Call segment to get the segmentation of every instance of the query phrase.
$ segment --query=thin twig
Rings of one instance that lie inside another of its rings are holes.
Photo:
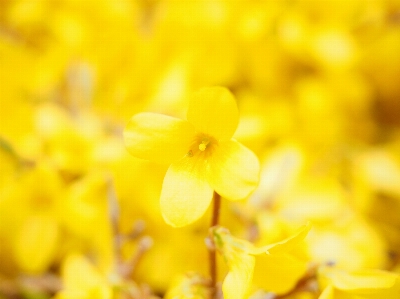
[[[116,193],[113,182],[111,178],[109,178],[107,184],[107,192],[108,206],[109,216],[111,224],[114,241],[113,246],[114,244],[114,254],[116,261],[117,268],[122,262],[122,242],[119,227],[120,210],[118,202]]]
[[[134,253],[128,261],[119,265],[119,267],[118,271],[120,275],[126,279],[128,279],[132,274],[136,268],[140,260],[147,251],[151,248],[153,244],[153,240],[152,238],[148,236],[143,236],[139,241],[137,250]]]
[[[211,247],[208,248],[209,252],[209,264],[210,268],[211,286],[211,298],[216,298],[217,290],[216,283],[217,285],[217,269],[216,252],[215,248],[209,248]],[[218,225],[220,212],[221,197],[218,193],[214,191],[213,202],[213,207],[212,218],[210,227],[214,227],[214,226]]]

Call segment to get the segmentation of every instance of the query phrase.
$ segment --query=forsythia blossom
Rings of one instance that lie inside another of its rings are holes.
[[[400,276],[394,273],[380,270],[368,269],[360,270],[352,272],[348,272],[338,269],[326,267],[322,269],[319,274],[321,282],[321,285],[327,285],[318,299],[376,299],[374,298],[396,299],[400,298]]]
[[[211,202],[214,190],[222,196],[232,200],[238,200],[247,196],[258,184],[259,174],[259,162],[254,153],[232,138],[238,125],[239,115],[235,99],[227,89],[220,87],[207,87],[195,93],[190,99],[187,120],[183,120],[164,115],[152,113],[141,113],[132,117],[124,132],[125,143],[130,153],[139,158],[161,162],[172,163],[169,168],[164,179],[161,194],[161,211],[166,222],[175,227],[181,227],[192,223],[203,215]]]
[[[76,254],[71,254],[65,260],[62,271],[62,276],[64,289],[55,296],[55,299],[95,299],[93,298],[102,299],[110,299],[113,297],[112,292],[112,286],[90,262],[83,256]]]
[[[211,298],[210,285],[210,281],[199,274],[193,273],[188,273],[185,275],[181,275],[174,280],[170,289],[165,295],[164,299],[206,299]]]
[[[270,255],[272,258],[275,254],[279,258],[281,254],[288,252],[298,245],[306,236],[311,228],[311,224],[309,223],[300,228],[294,235],[279,242],[258,248],[249,242],[232,236],[227,229],[218,226],[211,229],[212,231],[213,240],[217,250],[222,254],[228,266],[229,271],[223,283],[222,288],[225,299],[241,299],[245,298],[251,286],[256,259],[255,256],[265,254]]]

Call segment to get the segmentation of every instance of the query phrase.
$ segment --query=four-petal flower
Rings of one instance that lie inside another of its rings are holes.
[[[227,89],[220,87],[206,87],[191,95],[186,121],[164,115],[152,113],[140,113],[132,117],[124,132],[124,138],[127,148],[131,154],[139,158],[171,164],[165,176],[162,188],[160,204],[162,214],[166,222],[175,227],[181,227],[189,224],[200,218],[206,211],[211,201],[214,191],[226,198],[233,200],[243,199],[257,186],[259,178],[259,163],[255,154],[240,143],[232,138],[239,121],[239,114],[235,99]]]

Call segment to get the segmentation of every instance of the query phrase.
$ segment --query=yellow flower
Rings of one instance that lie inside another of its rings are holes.
[[[57,252],[59,249],[61,232],[59,207],[62,194],[62,182],[61,178],[54,168],[42,161],[39,162],[15,173],[12,179],[0,189],[0,260],[6,260],[4,268],[16,266],[23,272],[35,275],[45,273],[54,262],[57,256]],[[7,248],[11,250],[8,256],[3,255]],[[0,267],[3,271],[3,262]]]
[[[206,299],[211,297],[210,290],[209,285],[210,287],[210,281],[206,278],[202,277],[200,274],[194,273],[188,273],[185,275],[181,275],[174,279],[171,286],[165,295],[163,299]]]
[[[328,267],[326,267],[321,269],[319,276],[321,284],[326,286],[318,299],[372,299],[376,298],[395,299],[400,298],[400,278],[398,274],[380,270],[367,269],[350,272]]]
[[[222,285],[222,289],[225,299],[241,299],[247,296],[252,283],[253,275],[256,259],[256,255],[266,254],[272,258],[276,257],[275,263],[279,266],[281,260],[282,254],[289,252],[305,238],[311,228],[311,224],[307,223],[297,231],[294,235],[279,242],[258,248],[249,242],[232,236],[227,229],[220,227],[212,228],[212,235],[216,248],[223,256],[228,266],[229,271]],[[265,272],[267,276],[269,271],[266,268]],[[270,274],[275,275],[272,271]]]
[[[161,193],[161,210],[166,223],[176,227],[182,227],[195,221],[203,215],[210,204],[214,190],[222,196],[232,200],[238,200],[244,198],[256,187],[259,177],[259,162],[254,153],[232,138],[238,125],[239,115],[234,97],[227,89],[220,87],[207,87],[195,93],[190,99],[187,120],[183,120],[163,115],[151,113],[141,113],[132,117],[124,132],[125,143],[130,153],[139,158],[168,163],[172,163],[165,176]]]
[[[112,292],[112,286],[102,274],[84,256],[77,254],[70,254],[65,260],[62,269],[62,278],[64,287],[55,297],[55,299],[96,299],[94,298],[103,299],[110,299],[113,297]]]

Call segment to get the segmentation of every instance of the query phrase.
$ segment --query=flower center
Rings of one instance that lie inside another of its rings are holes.
[[[187,154],[188,157],[192,157],[196,155],[200,154],[204,157],[208,157],[213,151],[213,150],[218,143],[213,137],[203,134],[198,134],[194,139],[192,144]]]
[[[207,138],[204,138],[201,142],[198,147],[200,151],[205,151],[205,150],[210,142],[211,141]]]

